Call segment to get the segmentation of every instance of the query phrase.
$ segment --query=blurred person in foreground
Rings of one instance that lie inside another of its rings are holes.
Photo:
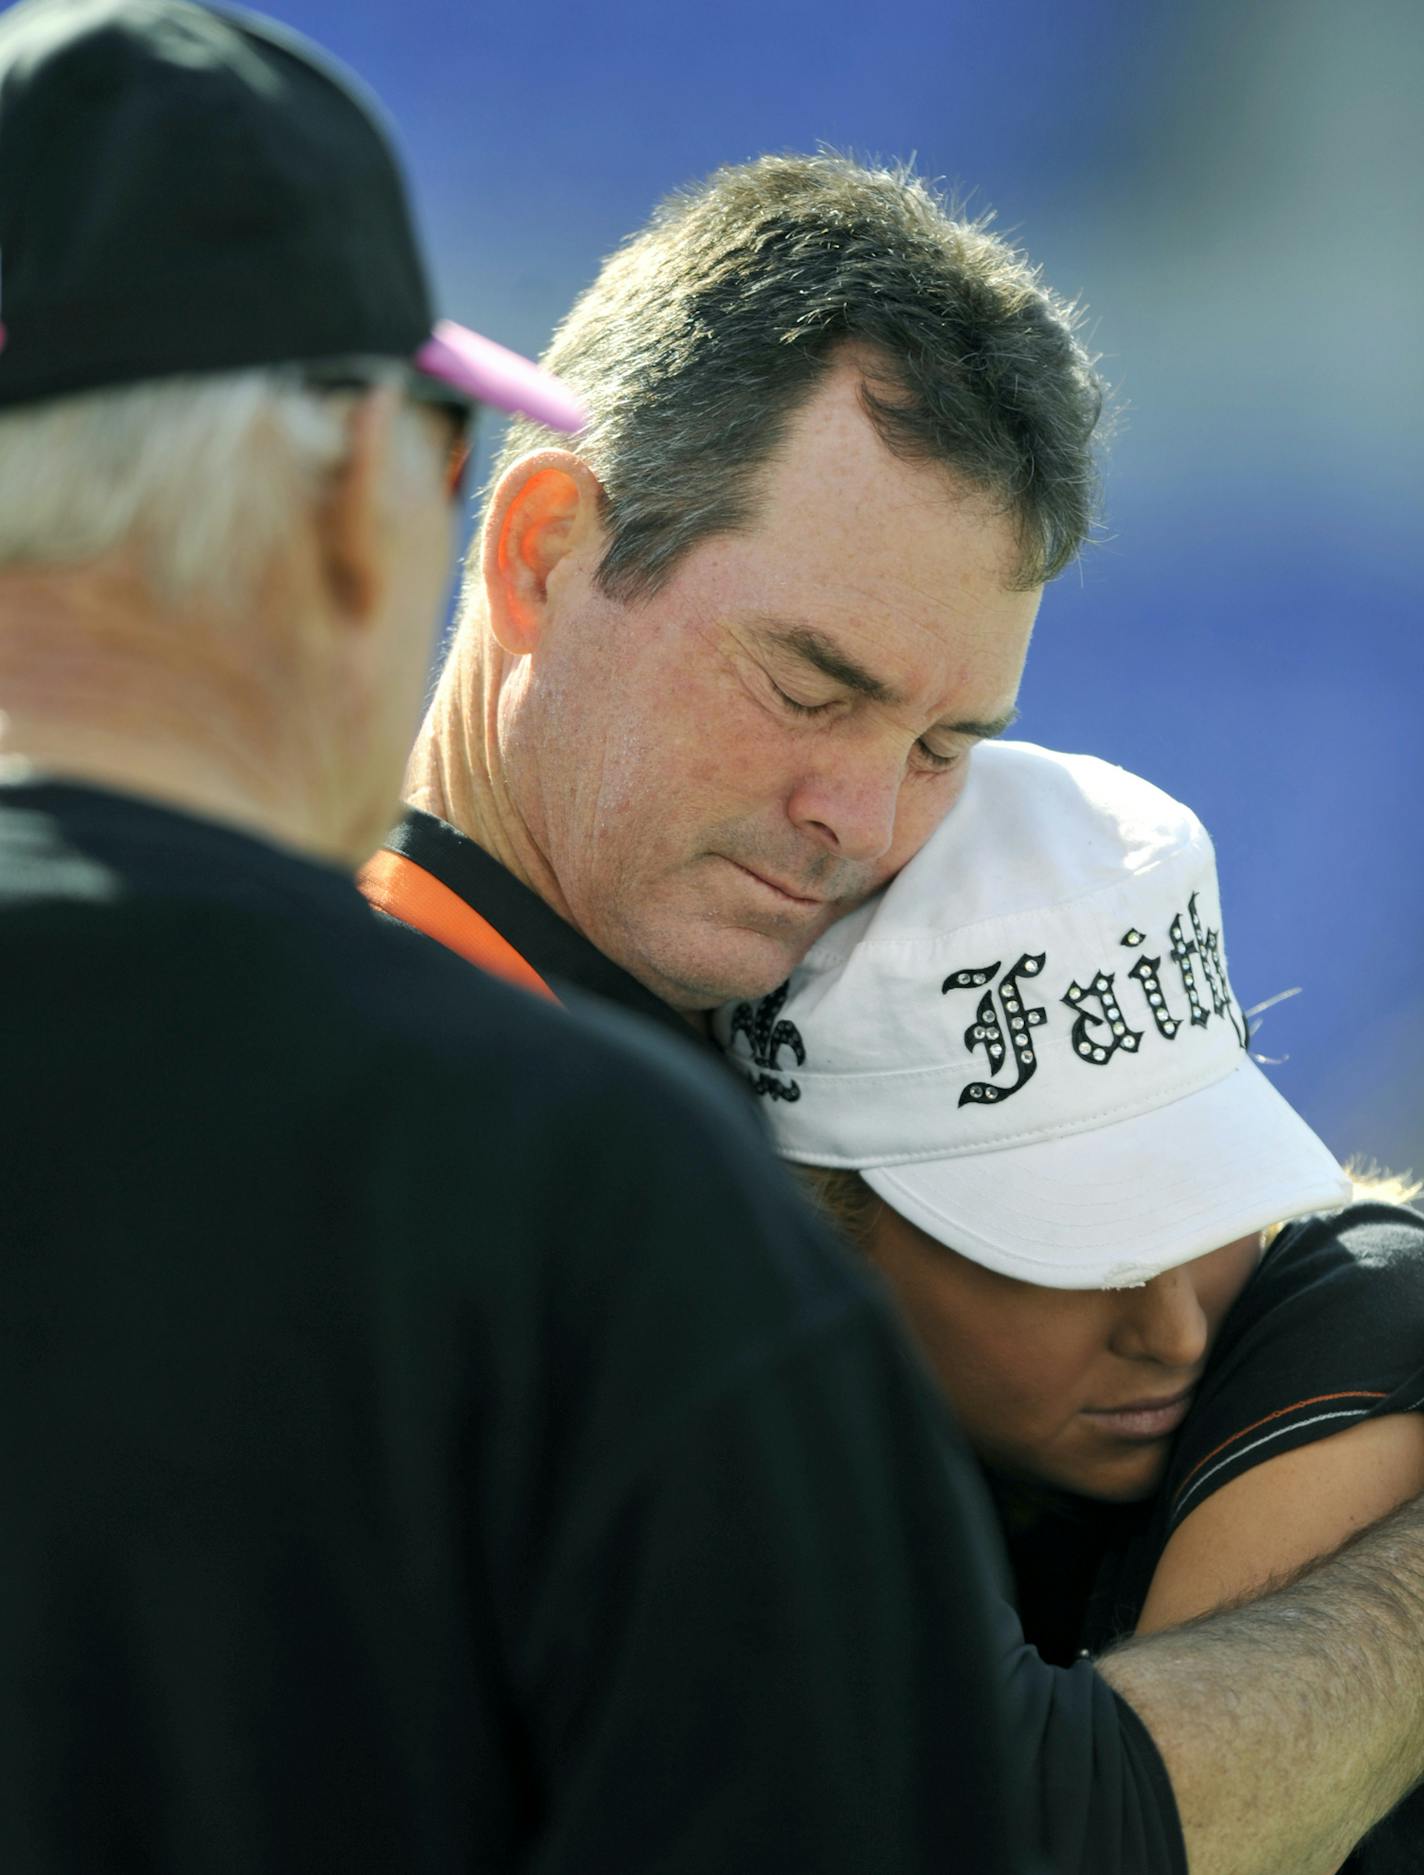
[[[886,1277],[982,1465],[1013,1566],[1017,1612],[1040,1655],[1059,1664],[1262,1593],[1424,1489],[1424,1218],[1407,1206],[1408,1180],[1348,1174],[1275,1089],[1249,1051],[1248,1019],[1230,985],[1213,845],[1195,814],[1144,780],[1100,760],[1006,742],[981,752],[956,811],[879,896],[833,928],[771,997],[719,1011],[717,1034],[767,1110],[779,1148],[845,1235]],[[1350,1875],[1416,1875],[1424,1846],[1424,1792],[1417,1792],[1348,1859]]]
[[[659,1038],[545,1009],[371,914],[350,875],[392,814],[450,550],[452,476],[473,395],[577,422],[561,387],[468,334],[431,324],[401,181],[369,104],[282,28],[169,0],[33,0],[0,20],[0,761],[0,965],[6,985],[0,1159],[0,1861],[7,1875],[278,1875],[278,1871],[893,1872],[1017,1875],[1017,1783],[999,1708],[995,1549],[971,1476],[884,1305],[795,1202],[736,1093],[703,1090]]]
[[[831,924],[898,871],[956,803],[976,745],[1008,727],[1041,585],[1073,557],[1089,525],[1100,387],[1065,309],[1024,261],[982,228],[954,220],[914,178],[826,156],[769,158],[725,171],[670,201],[608,262],[556,335],[547,362],[570,381],[590,415],[574,443],[520,422],[505,442],[467,572],[459,626],[407,775],[408,813],[362,877],[372,903],[472,960],[548,994],[568,984],[645,1014],[687,1040],[719,1002],[772,992]],[[1035,1788],[1028,1812],[1048,1867],[1097,1875],[1191,1868],[1193,1875],[1325,1875],[1424,1767],[1424,1534],[1415,1508],[1288,1593],[1184,1631],[1131,1644],[1101,1665],[1051,1670],[1005,1631],[1006,1693]]]

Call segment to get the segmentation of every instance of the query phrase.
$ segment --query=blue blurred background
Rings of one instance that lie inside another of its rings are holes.
[[[1107,458],[1105,537],[1047,593],[1022,699],[1024,737],[1121,761],[1193,803],[1218,840],[1233,985],[1247,1006],[1299,985],[1266,1019],[1257,1044],[1279,1085],[1342,1155],[1362,1151],[1424,1173],[1424,966],[1419,721],[1424,678],[1418,507],[1424,489],[1420,101],[1424,91],[1424,11],[1415,0],[1190,0],[1173,8],[1134,0],[904,0],[874,17],[861,0],[737,0],[488,8],[442,0],[279,0],[272,10],[356,66],[394,113],[431,248],[441,308],[511,345],[536,352],[605,256],[667,190],[724,162],[825,142],[864,156],[910,157],[1029,249],[1058,289],[1088,304],[1092,342],[1119,394],[1120,428]]]

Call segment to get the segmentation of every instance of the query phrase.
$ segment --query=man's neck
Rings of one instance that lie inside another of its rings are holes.
[[[279,701],[261,656],[241,649],[237,635],[198,617],[166,614],[145,602],[139,583],[120,573],[58,575],[7,573],[0,580],[0,781],[38,779],[76,782],[145,798],[325,860],[347,860],[335,828],[328,825],[303,756],[292,701]]]
[[[581,928],[573,918],[552,867],[505,783],[498,745],[498,681],[507,671],[492,674],[468,648],[468,636],[457,642],[418,739],[406,773],[405,794],[410,805],[434,815],[471,838],[577,931]],[[704,1037],[710,1034],[710,1013],[699,1010],[676,1010],[694,1031]]]
[[[406,772],[405,797],[410,804],[440,818],[476,842],[561,917],[578,930],[556,876],[534,832],[507,787],[499,754],[498,717],[500,683],[519,680],[498,648],[476,648],[477,633],[468,632],[457,641],[419,735]]]

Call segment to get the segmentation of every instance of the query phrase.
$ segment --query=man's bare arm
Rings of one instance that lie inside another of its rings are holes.
[[[1114,1649],[1099,1663],[1103,1675],[1147,1723],[1171,1775],[1185,1835],[1191,1875],[1332,1875],[1356,1843],[1424,1777],[1424,1499],[1419,1499],[1311,1567],[1288,1586],[1253,1602]]]

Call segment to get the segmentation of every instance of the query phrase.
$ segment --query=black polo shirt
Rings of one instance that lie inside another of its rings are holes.
[[[0,972],[5,986],[0,1126],[0,1867],[9,1875],[392,1875],[822,1875],[1018,1875],[1029,1736],[1008,1729],[994,1539],[962,1451],[874,1286],[807,1218],[740,1102],[645,1028],[544,1006],[371,914],[347,877],[235,831],[94,789],[53,785],[0,789]],[[1124,1762],[1114,1711],[1083,1686],[1072,1738]],[[1154,1875],[1179,1861],[1084,1862]]]
[[[1002,1604],[994,1610],[1013,1735],[1028,1747],[1026,1814],[1047,1875],[1185,1875],[1185,1854],[1170,1783],[1152,1740],[1134,1713],[1080,1657],[1076,1647],[1044,1654],[1064,1671],[1051,1670],[1022,1637],[1016,1614]],[[385,846],[429,874],[485,920],[562,997],[571,985],[576,993],[611,1002],[676,1036],[684,1056],[690,1039],[701,1067],[713,1060],[744,1093],[748,1084],[719,1049],[704,1046],[693,1027],[601,952],[470,837],[424,810],[408,807]],[[1056,1558],[1047,1563],[1054,1596],[1060,1592]],[[1093,1565],[1101,1558],[1101,1545],[1093,1547]],[[759,1117],[761,1103],[747,1103]]]

